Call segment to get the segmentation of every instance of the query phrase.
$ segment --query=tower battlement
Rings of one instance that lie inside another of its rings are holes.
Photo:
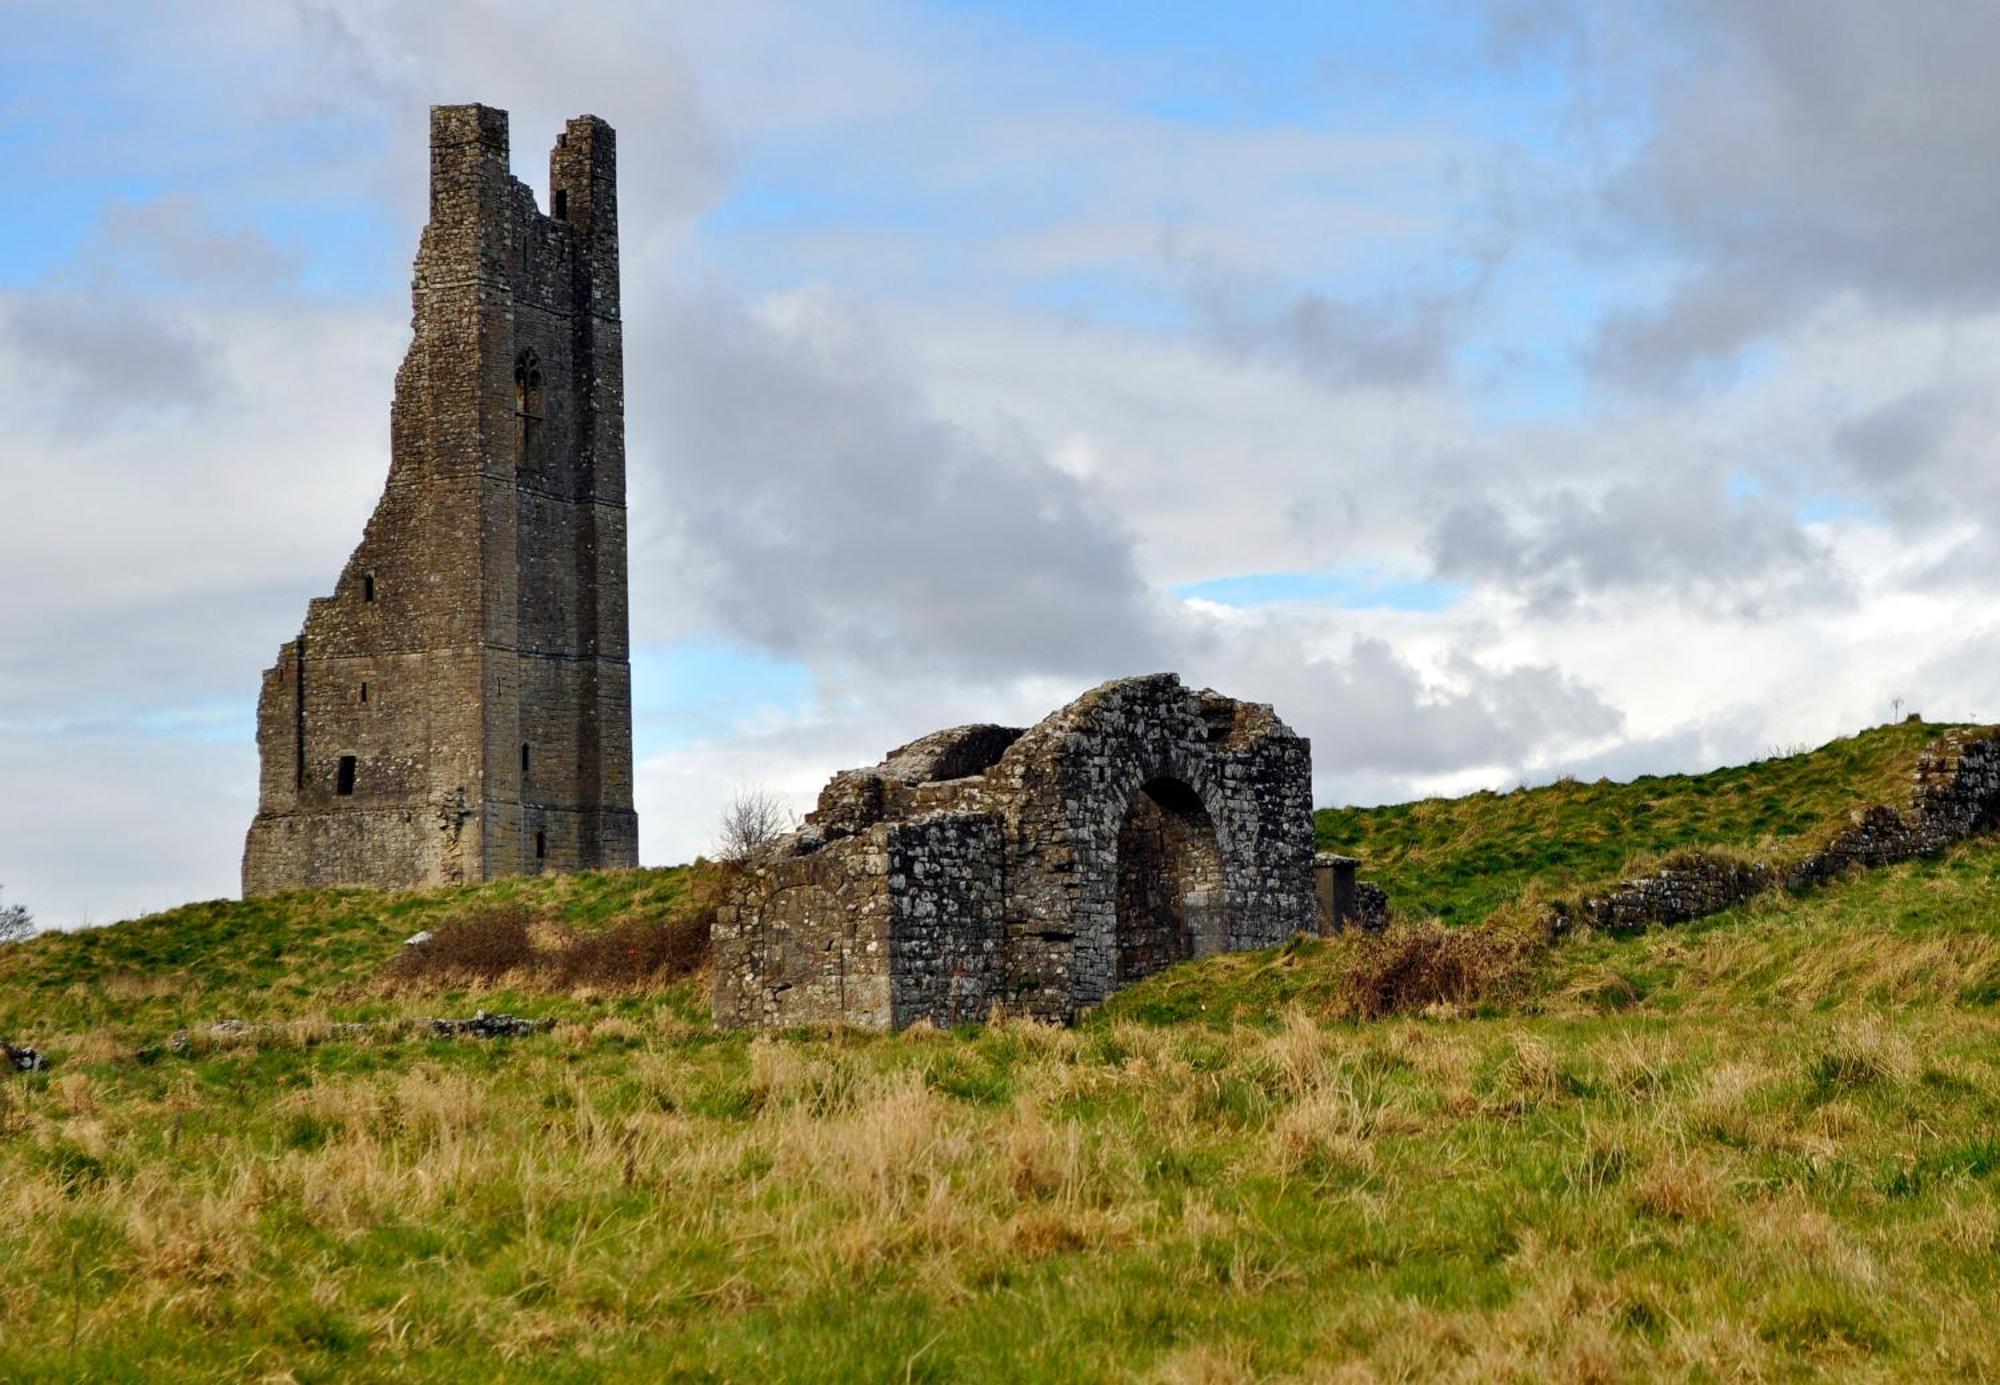
[[[614,131],[594,115],[570,120],[551,151],[548,211],[510,171],[507,112],[474,104],[431,109],[431,202],[413,273],[413,341],[396,378],[385,491],[330,596],[311,601],[304,627],[265,674],[259,703],[260,807],[245,844],[244,894],[335,884],[412,886],[543,871],[636,865],[628,639],[623,401]]]

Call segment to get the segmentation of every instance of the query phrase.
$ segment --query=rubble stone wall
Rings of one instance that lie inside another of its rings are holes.
[[[846,1023],[869,1028],[892,1028],[895,1014],[890,981],[891,931],[890,824],[878,824],[862,834],[841,839],[823,850],[762,860],[747,870],[711,924],[716,964],[714,1015],[724,1026],[774,1028]]]
[[[891,924],[890,973],[891,1003],[890,1027],[900,1028],[924,1018],[941,1027],[985,1021],[996,999],[995,987],[1002,979],[1003,830],[1001,820],[994,814],[937,812],[891,826],[888,831]]]
[[[802,1002],[769,1000],[777,986],[798,989],[792,957],[817,957],[814,1016],[873,1026],[975,1020],[992,1008],[1064,1021],[1125,983],[1182,957],[1270,945],[1313,925],[1314,893],[1309,746],[1265,707],[1187,688],[1172,674],[1105,683],[1026,731],[981,725],[940,732],[891,753],[880,766],[835,775],[803,828],[749,874],[717,932],[717,1021],[726,1024],[768,1024]],[[840,997],[830,978],[846,962],[841,911],[872,905],[874,888],[887,892],[889,1012]],[[801,926],[824,943],[816,953],[786,952]],[[816,876],[799,863],[823,859],[842,863]]]

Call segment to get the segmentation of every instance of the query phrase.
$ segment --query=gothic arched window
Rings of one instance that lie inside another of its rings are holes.
[[[516,407],[520,435],[519,464],[522,470],[539,470],[542,462],[542,434],[545,417],[540,362],[534,350],[530,348],[520,354],[515,365]]]

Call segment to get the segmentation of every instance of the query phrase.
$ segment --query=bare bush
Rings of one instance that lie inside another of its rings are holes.
[[[717,854],[726,862],[741,863],[757,856],[794,827],[793,815],[777,798],[762,788],[741,788],[735,794],[722,815]]]
[[[33,936],[39,930],[26,906],[16,904],[0,905],[0,945],[22,942]]]

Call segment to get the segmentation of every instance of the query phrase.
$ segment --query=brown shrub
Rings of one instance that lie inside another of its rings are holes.
[[[1350,1004],[1358,1017],[1370,1019],[1421,1011],[1435,1005],[1465,1006],[1504,998],[1518,988],[1528,972],[1531,950],[1527,941],[1514,935],[1474,928],[1449,928],[1435,922],[1394,926],[1380,934],[1361,940],[1348,979]]]
[[[710,916],[704,911],[691,916],[624,920],[603,931],[586,935],[571,934],[559,950],[541,955],[543,966],[561,986],[660,983],[693,974],[705,965],[710,951]]]
[[[723,893],[718,871],[703,871],[663,917],[626,917],[597,932],[581,933],[554,915],[517,902],[489,906],[440,924],[425,943],[404,947],[386,969],[391,980],[415,984],[492,983],[511,976],[525,985],[560,991],[582,986],[646,989],[700,972],[710,957],[711,922]]]
[[[528,968],[536,958],[531,931],[540,918],[523,904],[512,903],[492,906],[440,924],[427,942],[404,947],[390,964],[389,974],[400,979],[454,979],[492,982],[509,973]]]

